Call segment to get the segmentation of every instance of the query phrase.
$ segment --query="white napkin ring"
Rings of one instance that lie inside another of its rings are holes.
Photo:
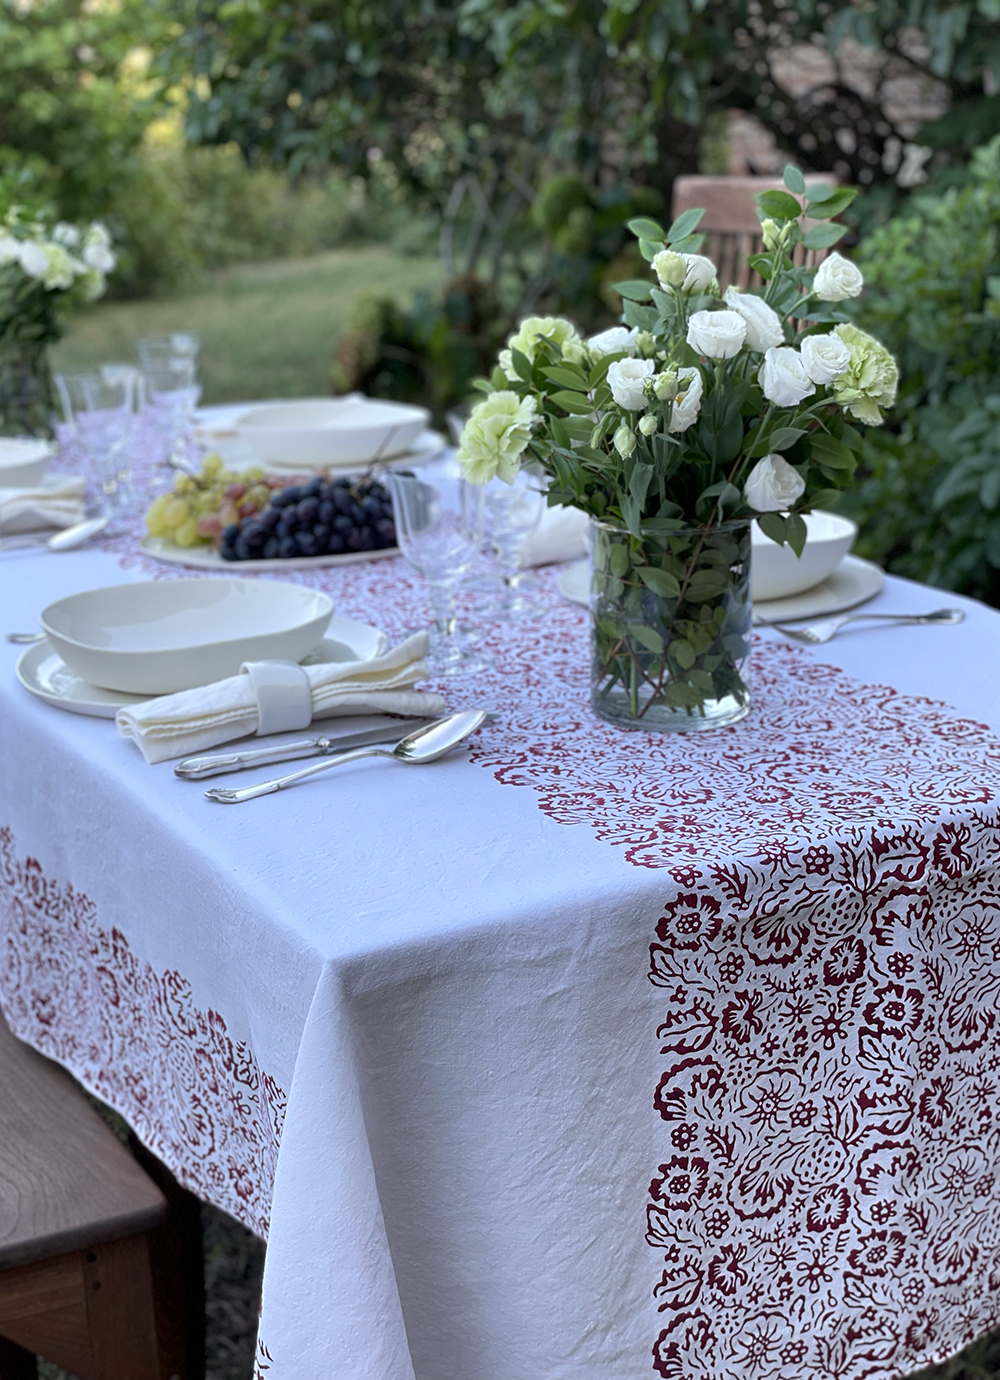
[[[241,671],[249,675],[258,711],[257,737],[293,730],[300,730],[310,726],[313,716],[312,693],[310,682],[305,670],[295,662],[283,660],[266,660],[242,663]]]

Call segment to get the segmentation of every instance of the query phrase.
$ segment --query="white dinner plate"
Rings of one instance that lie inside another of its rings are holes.
[[[808,591],[781,599],[754,603],[754,614],[763,622],[775,622],[814,618],[849,610],[868,601],[880,592],[884,584],[884,572],[877,566],[861,558],[848,555],[828,578]],[[558,588],[565,598],[586,608],[589,603],[590,567],[588,560],[570,565],[558,578]]]
[[[16,667],[17,678],[24,688],[43,701],[63,710],[92,717],[113,719],[118,709],[143,702],[150,697],[107,690],[89,684],[69,668],[47,640],[30,646],[21,656]],[[302,660],[305,665],[330,662],[367,661],[383,654],[390,647],[387,636],[374,627],[334,616],[330,621],[328,635],[316,650]]]
[[[394,547],[362,552],[348,552],[336,555],[305,557],[262,559],[239,561],[225,561],[216,548],[209,546],[182,548],[162,537],[145,537],[140,548],[147,554],[164,563],[211,571],[224,571],[235,576],[252,571],[273,571],[329,567],[370,561],[400,555],[399,548]]]

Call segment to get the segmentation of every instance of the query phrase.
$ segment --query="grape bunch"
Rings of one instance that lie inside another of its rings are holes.
[[[241,521],[265,508],[271,499],[273,490],[281,481],[266,478],[263,469],[254,467],[238,473],[226,469],[219,455],[208,455],[197,475],[182,473],[176,476],[172,492],[162,495],[153,502],[145,516],[149,535],[167,538],[184,549],[203,544],[218,543],[223,528]]]
[[[261,511],[222,528],[220,555],[228,561],[321,556],[373,551],[396,546],[396,534],[389,492],[382,484],[370,478],[329,480],[317,475],[304,484],[294,484],[271,494],[269,502]]]

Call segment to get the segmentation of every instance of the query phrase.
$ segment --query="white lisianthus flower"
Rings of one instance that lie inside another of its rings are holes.
[[[782,227],[772,219],[766,217],[761,224],[761,232],[764,246],[767,251],[772,252],[780,246],[783,236]]]
[[[651,413],[647,413],[638,423],[638,429],[641,434],[648,437],[656,431],[658,426],[658,421],[655,415]]]
[[[78,272],[83,272],[83,266],[69,254],[62,245],[50,241],[43,243],[42,248],[47,260],[47,267],[41,278],[45,288],[51,291],[68,289],[72,286]]]
[[[638,331],[635,342],[637,353],[642,357],[646,358],[654,356],[656,352],[656,340],[652,333],[648,331]]]
[[[679,370],[677,377],[678,390],[674,400],[668,430],[672,433],[680,433],[688,429],[699,417],[704,388],[703,378],[700,371],[693,366]]]
[[[628,458],[634,451],[636,447],[635,435],[627,425],[623,423],[619,426],[614,434],[613,443],[615,448],[623,458]]]
[[[744,496],[748,505],[758,513],[783,512],[791,508],[805,491],[805,481],[793,467],[778,453],[771,453],[759,460],[748,476],[744,486]]]
[[[812,295],[824,301],[838,301],[859,296],[863,288],[864,282],[862,273],[853,263],[834,251],[823,260],[816,272],[812,288]]]
[[[561,349],[563,360],[574,363],[582,363],[586,358],[586,347],[573,324],[564,318],[556,317],[529,317],[522,321],[517,331],[509,337],[506,348],[500,352],[499,363],[507,377],[513,381],[519,377],[513,367],[511,352],[516,349],[533,363],[539,351],[541,336],[553,340]]]
[[[81,276],[83,287],[84,299],[89,302],[94,301],[102,296],[106,288],[106,281],[104,275],[93,269],[87,268]]]
[[[687,266],[687,271],[682,286],[684,291],[696,293],[705,293],[718,288],[716,265],[704,255],[685,253],[682,256]]]
[[[586,343],[591,355],[598,358],[606,355],[620,353],[631,355],[636,353],[638,332],[637,328],[632,329],[619,325],[607,329],[589,338]]]
[[[726,305],[741,316],[746,324],[746,344],[752,350],[764,353],[769,349],[783,344],[785,339],[781,321],[777,314],[761,297],[748,293],[741,293],[734,287],[729,287],[725,294]]]
[[[18,253],[18,259],[23,270],[29,277],[36,279],[42,279],[48,271],[49,265],[49,258],[43,245],[38,242],[29,240],[19,242]]]
[[[628,411],[642,411],[650,405],[645,390],[647,384],[655,372],[656,366],[653,360],[624,359],[613,362],[608,368],[607,379],[615,404]]]
[[[520,468],[520,459],[529,442],[536,415],[536,400],[530,396],[522,398],[512,390],[500,390],[489,395],[474,407],[460,437],[457,458],[464,477],[471,483],[486,485],[494,476],[512,484]]]
[[[678,385],[678,375],[677,370],[672,368],[655,375],[653,382],[653,391],[656,398],[661,401],[671,400],[676,396]]]
[[[850,362],[850,350],[838,336],[832,333],[808,336],[801,341],[800,350],[806,370],[812,380],[818,385],[829,385],[846,370]]]
[[[663,288],[682,286],[688,273],[688,266],[684,255],[672,250],[665,249],[656,254],[651,263],[652,268]]]
[[[20,261],[21,241],[6,233],[0,233],[0,266]]]
[[[715,359],[729,358],[737,354],[745,342],[748,326],[742,316],[731,310],[712,311],[702,310],[692,314],[688,322],[687,342],[697,353]]]
[[[849,363],[842,375],[838,376],[834,389],[834,398],[853,416],[871,425],[879,425],[882,420],[881,408],[891,407],[895,401],[898,383],[898,366],[888,350],[872,336],[853,325],[843,324],[836,327],[836,334],[849,350]]]
[[[52,235],[53,241],[70,250],[76,249],[80,243],[80,232],[76,226],[60,221],[54,228]]]
[[[815,392],[815,385],[799,352],[791,347],[786,346],[768,349],[758,375],[765,399],[781,407],[792,407],[797,405],[806,397]]]

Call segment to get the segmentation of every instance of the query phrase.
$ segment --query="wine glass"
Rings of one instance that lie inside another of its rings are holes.
[[[482,492],[463,481],[453,460],[433,465],[387,470],[383,476],[391,494],[398,543],[405,561],[426,579],[432,608],[431,643],[427,660],[431,676],[470,674],[486,668],[490,658],[470,646],[459,630],[456,615],[456,589],[476,561],[482,534],[483,512]]]
[[[56,373],[55,380],[66,421],[86,452],[97,487],[102,497],[102,513],[113,520],[121,519],[126,507],[129,476],[128,452],[133,430],[137,371],[129,366],[109,364],[92,371]]]
[[[202,393],[198,377],[199,338],[187,333],[175,333],[171,335],[141,338],[136,341],[136,348],[142,367],[148,403],[158,418],[166,439],[166,463],[185,470],[184,450],[195,408]]]

